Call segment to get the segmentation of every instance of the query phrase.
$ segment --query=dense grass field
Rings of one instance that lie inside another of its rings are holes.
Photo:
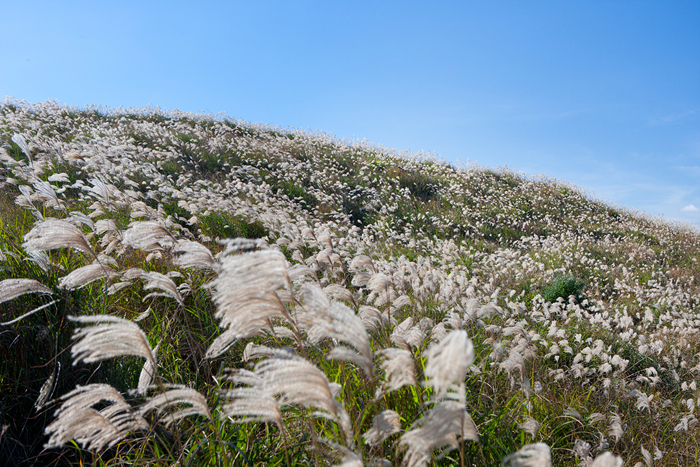
[[[51,102],[36,104],[9,101],[0,108],[0,465],[306,465],[621,466],[696,466],[700,437],[694,411],[698,401],[700,236],[696,230],[609,205],[564,182],[481,167],[455,167],[427,155],[404,154],[373,145],[217,117],[147,109],[71,108]]]

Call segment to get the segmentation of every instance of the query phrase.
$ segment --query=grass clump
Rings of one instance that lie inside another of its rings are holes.
[[[543,299],[548,302],[554,302],[559,298],[566,300],[572,295],[578,302],[582,301],[583,297],[582,293],[587,285],[585,281],[570,275],[564,274],[560,274],[555,276],[552,282],[546,287],[542,293]]]

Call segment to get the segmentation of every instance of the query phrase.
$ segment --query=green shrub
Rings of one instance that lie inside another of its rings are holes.
[[[547,286],[541,296],[548,302],[554,302],[560,297],[566,300],[571,295],[575,296],[578,301],[581,301],[583,291],[588,284],[583,280],[570,275],[558,274],[560,275],[555,275],[554,280]]]

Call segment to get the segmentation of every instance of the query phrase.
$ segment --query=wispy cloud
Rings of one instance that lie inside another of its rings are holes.
[[[700,209],[696,207],[692,204],[691,204],[682,208],[681,211],[688,212],[693,212],[700,211]]]
[[[654,126],[652,125],[668,124],[673,123],[688,117],[696,114],[698,112],[695,110],[689,110],[678,114],[668,115],[662,117],[649,119],[649,125]]]

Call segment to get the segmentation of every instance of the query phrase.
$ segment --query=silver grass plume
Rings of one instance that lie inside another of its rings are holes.
[[[322,289],[314,284],[303,284],[301,291],[303,308],[300,308],[297,314],[299,325],[307,329],[308,338],[311,343],[315,344],[324,339],[334,339],[352,346],[355,350],[342,346],[336,346],[328,353],[327,358],[350,361],[358,365],[370,379],[374,379],[371,348],[365,326],[360,318],[346,306],[336,301],[330,302]]]
[[[434,392],[433,399],[438,400],[445,398],[455,398],[463,401],[465,397],[463,383],[466,374],[475,358],[473,344],[464,330],[448,332],[445,338],[428,349],[426,353],[427,362],[425,368],[426,386],[432,386]]]
[[[609,452],[604,452],[597,457],[589,467],[623,467],[624,463],[623,458],[616,456]]]
[[[512,467],[552,467],[551,455],[549,446],[544,443],[535,443],[523,446],[520,450],[505,457],[502,462],[502,466],[509,465]]]
[[[380,364],[385,373],[385,377],[384,390],[388,392],[396,390],[405,385],[417,385],[413,357],[412,353],[404,349],[388,348],[377,351],[377,353],[384,358]]]
[[[161,250],[172,246],[177,242],[167,229],[157,222],[143,221],[131,223],[129,228],[124,233],[122,243],[136,249],[140,249],[148,252],[152,251]]]
[[[412,347],[420,348],[425,338],[425,333],[417,326],[413,326],[413,318],[409,317],[401,323],[395,326],[390,337],[391,342],[407,350],[411,351]]]
[[[263,250],[226,256],[221,260],[217,269],[219,274],[211,283],[214,288],[213,300],[217,307],[215,317],[221,320],[219,325],[226,330],[223,334],[216,338],[207,351],[206,358],[213,358],[223,353],[238,339],[258,335],[263,327],[270,327],[270,319],[274,317],[282,317],[292,322],[283,304],[275,291],[289,285],[285,258],[281,252],[271,249]]]
[[[85,386],[77,386],[74,390],[58,399],[64,403],[55,413],[56,419],[46,427],[45,433],[51,437],[44,447],[48,449],[60,447],[68,441],[73,439],[86,449],[92,451],[102,451],[115,445],[131,432],[150,429],[147,422],[138,414],[131,407],[113,387],[103,384],[92,384]],[[93,409],[94,406],[108,401],[110,404],[99,410]]]
[[[167,410],[185,405],[190,406],[185,408],[180,408],[169,413],[160,419],[167,426],[176,421],[189,416],[198,415],[211,419],[211,415],[204,396],[194,389],[181,385],[173,385],[168,387],[168,390],[151,398],[143,405],[138,410],[139,414],[144,415],[150,411],[155,409],[158,415]]]
[[[153,353],[148,343],[146,336],[138,325],[128,320],[113,316],[103,315],[96,316],[69,316],[69,320],[81,323],[97,323],[96,325],[79,328],[75,330],[73,337],[77,341],[71,349],[71,355],[73,359],[73,365],[81,361],[88,363],[99,361],[119,356],[129,355],[143,357],[151,361],[154,368],[156,363]]]
[[[161,293],[157,292],[153,292],[147,295],[142,299],[145,300],[151,297],[156,297],[160,296],[172,298],[176,300],[180,306],[184,306],[184,300],[178,288],[172,279],[162,274],[155,272],[149,272],[142,276],[146,283],[143,288],[145,290],[149,290],[156,289],[161,291]]]
[[[236,417],[235,422],[256,421],[273,421],[281,426],[281,407],[297,405],[317,410],[313,414],[318,417],[328,418],[336,421],[344,432],[348,441],[352,441],[352,431],[348,414],[340,403],[336,401],[326,375],[313,364],[290,351],[278,350],[273,357],[261,361],[256,364],[253,372],[245,370],[237,370],[230,379],[235,383],[246,385],[242,387],[237,387],[225,393],[227,401],[222,408],[225,416]]]
[[[48,219],[38,222],[24,237],[23,249],[27,250],[38,250],[42,251],[63,248],[72,248],[95,257],[95,253],[93,252],[87,239],[83,233],[76,227],[72,224],[65,221],[54,219]]]
[[[476,428],[463,403],[452,401],[444,401],[435,405],[428,414],[416,423],[421,427],[413,429],[402,435],[399,442],[400,446],[407,446],[407,450],[402,462],[409,467],[415,467],[427,465],[430,461],[434,450],[444,448],[443,455],[449,451],[458,447],[459,439],[478,441],[478,434]]]
[[[59,361],[57,361],[53,371],[41,387],[39,395],[34,405],[36,410],[40,410],[47,402],[51,397],[56,386],[56,380],[60,374],[60,370],[61,366]]]
[[[33,183],[35,191],[35,195],[39,200],[43,202],[46,207],[50,207],[54,208],[58,210],[65,210],[65,205],[58,197],[54,190],[52,185],[47,182],[40,180]]]
[[[18,279],[6,279],[0,282],[0,303],[12,300],[22,295],[29,293],[35,293],[52,295],[52,290],[35,280],[31,279],[20,278]]]
[[[618,442],[624,433],[624,430],[622,426],[622,421],[620,416],[616,413],[613,413],[608,416],[608,420],[609,424],[608,434],[614,438],[616,443]]]
[[[174,255],[173,264],[185,268],[193,268],[201,270],[213,270],[215,261],[209,249],[200,243],[188,240],[179,240],[170,252]]]
[[[29,147],[25,139],[22,135],[18,134],[14,134],[11,138],[12,142],[13,142],[19,146],[21,150],[25,153],[29,161],[30,166],[33,166],[33,162],[31,156]]]
[[[234,423],[255,422],[274,422],[280,430],[284,430],[283,426],[281,409],[275,397],[264,392],[264,379],[259,375],[249,370],[241,369],[229,377],[230,381],[239,386],[224,393],[226,400],[222,407],[222,417],[231,417]]]
[[[152,383],[155,378],[156,373],[157,355],[159,344],[154,348],[152,350],[153,360],[149,359],[146,359],[140,373],[139,378],[137,389],[137,394],[144,395],[147,393],[148,388]]]
[[[362,435],[365,440],[365,443],[371,446],[377,446],[390,436],[400,431],[400,415],[396,412],[392,410],[386,410],[372,418],[372,428]]]
[[[99,262],[95,262],[93,263],[76,269],[59,280],[59,287],[68,290],[73,290],[81,288],[93,282],[103,278],[106,278],[110,280],[120,275],[112,269]]]

